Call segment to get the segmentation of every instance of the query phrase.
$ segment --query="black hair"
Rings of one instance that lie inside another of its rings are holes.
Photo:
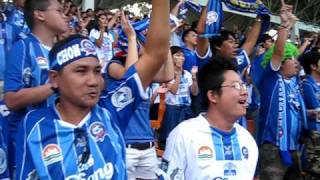
[[[170,49],[171,51],[171,55],[173,55],[179,52],[183,52],[183,49],[181,47],[177,46],[171,46]]]
[[[181,38],[184,43],[185,41],[185,37],[191,32],[195,32],[196,33],[198,32],[194,29],[191,28],[186,30],[182,33],[182,37]]]
[[[300,61],[306,74],[310,75],[311,73],[311,67],[309,66],[314,65],[318,66],[318,62],[320,59],[320,53],[318,52],[312,51],[310,52],[309,52],[300,56],[298,60]]]
[[[213,53],[216,53],[217,50],[216,47],[220,47],[224,41],[228,40],[229,38],[229,36],[231,36],[235,38],[235,34],[231,31],[227,30],[222,30],[218,36],[213,36],[210,40],[210,46]]]
[[[34,28],[34,11],[38,10],[43,11],[47,10],[47,9],[50,5],[50,0],[26,0],[24,6],[24,14],[25,20],[28,26],[31,30]]]
[[[236,72],[236,69],[232,62],[220,56],[215,56],[211,61],[203,66],[199,71],[197,75],[198,83],[201,95],[202,101],[202,108],[207,109],[209,105],[209,101],[207,96],[207,92],[211,90],[215,93],[219,94],[220,96],[221,92],[221,86],[225,79],[224,75],[226,71],[231,70]]]

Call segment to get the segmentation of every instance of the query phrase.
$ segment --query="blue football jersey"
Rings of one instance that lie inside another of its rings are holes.
[[[48,57],[49,49],[39,43],[41,42],[33,35],[29,33],[29,36],[16,42],[8,53],[7,60],[5,66],[4,89],[4,93],[9,92],[16,92],[23,88],[27,88],[36,87],[42,85],[46,83],[48,78]],[[9,126],[10,138],[10,142],[13,148],[15,147],[16,130],[18,125],[29,110],[40,107],[46,107],[48,102],[43,102],[36,106],[32,106],[22,109],[16,111],[12,111],[10,115],[7,117]]]
[[[18,39],[19,39],[19,31],[16,26],[13,26],[5,22],[1,22],[0,25],[0,66],[0,80],[4,80],[4,76],[5,64],[7,58],[7,54],[10,49],[11,49],[14,42]]]
[[[118,123],[122,125],[129,122],[127,116],[133,113],[138,104],[145,98],[145,94],[139,78],[133,65],[125,75],[121,82],[109,86],[112,90],[105,96],[101,97],[100,106],[96,105],[86,117],[76,126],[63,121],[54,105],[50,106],[49,108],[30,111],[26,116],[18,131],[20,137],[17,141],[17,179],[64,179],[68,180],[75,179],[111,179],[118,180],[127,179],[126,175],[125,158],[125,147],[122,135],[118,127]]]
[[[208,48],[208,50],[205,56],[203,57],[199,57],[199,56],[196,52],[191,50],[186,47],[181,47],[183,48],[183,52],[185,57],[185,61],[183,65],[183,69],[189,71],[190,73],[193,66],[198,66],[200,69],[204,64],[208,63],[212,54],[211,53],[210,48]]]
[[[320,108],[320,87],[319,85],[312,76],[308,75],[307,75],[306,79],[303,80],[302,83],[303,96],[305,104],[307,109],[315,109]],[[308,118],[308,129],[320,132],[320,122],[313,118]]]

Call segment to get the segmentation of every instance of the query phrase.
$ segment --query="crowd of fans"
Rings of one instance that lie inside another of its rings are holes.
[[[17,0],[12,3],[1,2],[0,57],[0,87],[1,91],[0,120],[0,179],[213,179],[249,179],[274,180],[315,179],[320,178],[320,37],[315,33],[303,38],[292,38],[291,30],[297,19],[292,12],[293,7],[281,0],[280,25],[276,27],[277,35],[261,34],[266,15],[258,14],[245,34],[237,29],[236,24],[231,31],[222,27],[218,34],[211,37],[204,36],[208,22],[207,6],[201,8],[197,21],[188,24],[185,15],[185,0],[180,0],[170,9],[168,0],[152,0],[152,14],[137,18],[131,12],[88,9],[84,11],[70,0]],[[159,94],[165,94],[166,109],[160,130],[155,131],[150,124],[150,119],[157,119],[158,108],[160,101]],[[164,150],[163,157],[157,157],[156,148]],[[248,123],[253,121],[255,128],[247,132]]]

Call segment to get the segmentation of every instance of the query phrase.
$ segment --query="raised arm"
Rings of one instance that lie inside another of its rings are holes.
[[[209,46],[209,42],[208,38],[203,37],[199,36],[198,36],[197,41],[196,52],[197,50],[198,55],[202,57],[205,56],[208,50]],[[199,35],[203,34],[205,31],[206,24],[207,10],[207,6],[203,8],[202,7],[200,18],[196,29],[198,34]]]
[[[261,19],[258,17],[257,17],[254,22],[251,29],[250,30],[247,35],[246,41],[245,42],[242,46],[241,48],[245,50],[248,55],[250,55],[252,53],[253,49],[256,44],[257,40],[258,40],[261,28]]]
[[[128,50],[126,59],[125,64],[124,66],[120,65],[116,63],[112,63],[108,68],[108,71],[109,75],[115,79],[121,79],[121,78],[125,73],[131,65],[132,65],[138,61],[138,52],[137,45],[136,34],[128,19],[125,15],[124,12],[121,12],[121,27],[128,39]]]
[[[184,2],[184,0],[178,0],[178,3],[172,8],[170,13],[175,16],[178,16],[179,9],[180,7]]]
[[[284,52],[284,48],[287,40],[289,31],[294,24],[296,20],[296,18],[292,13],[292,6],[290,5],[285,4],[283,0],[282,1],[282,6],[280,12],[280,16],[281,22],[280,26],[278,30],[278,37],[275,43],[275,48],[272,57],[271,61],[273,69],[279,69],[281,65],[281,61],[283,57]]]
[[[174,77],[174,66],[171,53],[169,48],[169,51],[167,59],[164,64],[163,64],[158,72],[155,76],[153,80],[153,82],[160,83],[164,83],[169,81],[173,79]]]
[[[169,47],[169,38],[170,34],[169,21],[169,0],[152,0],[152,10],[149,30],[148,30],[145,48],[143,55],[141,56],[136,64],[136,68],[142,83],[145,88],[150,84],[153,78],[160,68],[163,63],[167,60],[167,58]]]

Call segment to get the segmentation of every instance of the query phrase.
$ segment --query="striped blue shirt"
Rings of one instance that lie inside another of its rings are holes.
[[[96,105],[86,117],[76,126],[68,123],[62,120],[54,104],[48,108],[35,110],[28,113],[20,127],[18,133],[20,138],[17,141],[17,179],[33,179],[37,178],[44,179],[64,179],[68,180],[75,179],[107,179],[122,180],[126,179],[125,156],[125,146],[121,131],[118,126],[128,124],[128,114],[132,114],[141,101],[145,98],[141,83],[133,65],[124,77],[121,82],[109,85],[110,91],[106,96],[101,97],[100,106]]]

